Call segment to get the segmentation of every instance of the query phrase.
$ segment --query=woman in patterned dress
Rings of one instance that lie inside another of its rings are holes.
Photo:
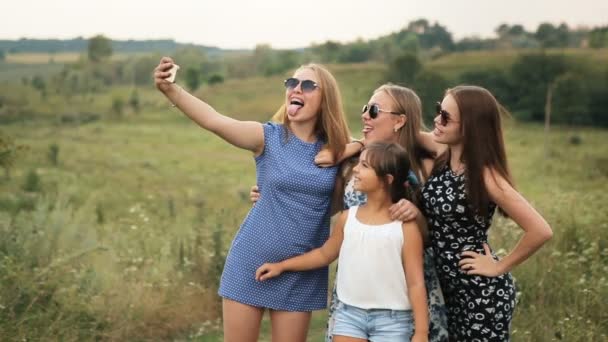
[[[515,289],[510,271],[529,257],[551,238],[552,230],[540,214],[516,191],[508,168],[502,132],[500,113],[503,109],[488,90],[474,86],[458,86],[448,90],[442,102],[437,104],[437,115],[434,121],[435,127],[431,135],[423,134],[421,138],[427,148],[438,154],[428,180],[424,185],[421,194],[421,208],[428,221],[431,243],[434,250],[437,271],[445,299],[448,312],[449,341],[508,341],[510,324],[515,304]],[[525,233],[511,252],[502,259],[497,258],[488,244],[487,235],[496,208],[516,222]]]
[[[240,121],[221,115],[210,106],[168,80],[173,63],[171,58],[163,57],[154,72],[156,87],[177,107],[200,126],[216,134],[231,144],[253,152],[256,164],[257,182],[266,194],[249,212],[234,239],[224,267],[219,292],[223,299],[224,341],[252,342],[257,340],[263,315],[266,309],[270,312],[273,341],[305,341],[312,311],[327,307],[327,268],[304,272],[291,272],[285,276],[261,283],[255,280],[255,270],[266,261],[278,261],[304,253],[323,245],[329,234],[329,216],[337,168],[320,168],[314,164],[315,155],[326,145],[336,155],[343,151],[348,140],[349,132],[343,112],[340,93],[334,77],[323,67],[312,64],[301,67],[285,83],[285,100],[278,113],[280,124]]]

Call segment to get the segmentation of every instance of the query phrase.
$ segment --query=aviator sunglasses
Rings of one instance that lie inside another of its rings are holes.
[[[307,93],[314,91],[315,89],[319,87],[319,85],[315,82],[311,80],[301,80],[291,77],[293,78],[289,78],[284,81],[284,85],[286,89],[291,90],[295,89],[298,85],[299,84],[301,84],[301,88],[302,92]]]
[[[381,109],[377,104],[367,105],[367,104],[363,106],[362,110],[362,114],[363,114],[369,111],[369,115],[371,119],[373,119],[377,118],[379,113],[382,112],[389,113],[395,115],[405,115],[405,113],[400,113]]]
[[[436,104],[436,113],[441,116],[440,117],[440,123],[442,126],[446,126],[450,122],[454,122],[458,123],[459,121],[454,120],[450,118],[450,113],[445,110],[441,108],[441,102],[437,101]]]

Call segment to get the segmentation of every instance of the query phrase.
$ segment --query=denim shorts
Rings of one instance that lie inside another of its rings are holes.
[[[332,335],[336,335],[345,336],[369,340],[371,342],[397,342],[410,341],[415,327],[411,310],[368,309],[363,309],[349,305],[339,301],[334,312],[334,325],[332,331]]]

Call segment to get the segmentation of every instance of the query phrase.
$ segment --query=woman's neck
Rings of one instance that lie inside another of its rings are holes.
[[[318,138],[315,129],[316,120],[311,120],[304,122],[289,122],[289,128],[296,137],[302,141],[311,143],[316,142]]]

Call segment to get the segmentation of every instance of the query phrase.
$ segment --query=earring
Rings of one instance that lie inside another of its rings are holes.
[[[394,127],[394,132],[397,133],[398,129],[397,127]]]

